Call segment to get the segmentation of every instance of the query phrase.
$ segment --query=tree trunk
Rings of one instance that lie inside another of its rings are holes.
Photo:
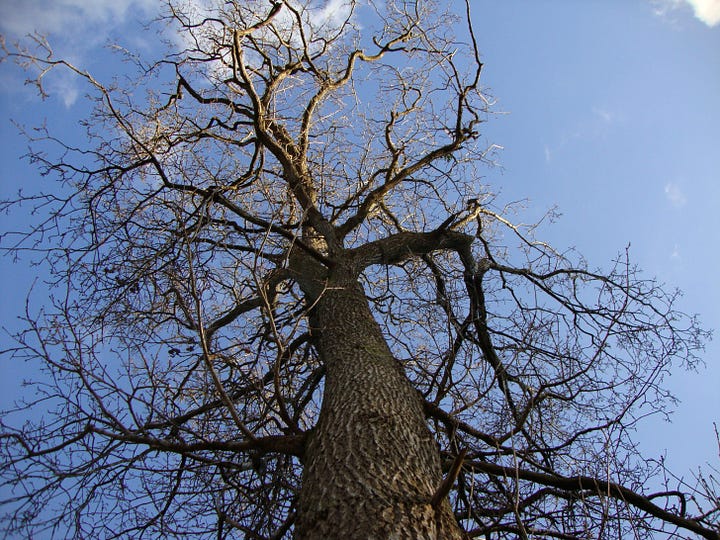
[[[407,379],[402,368],[392,355],[379,326],[372,316],[364,291],[353,272],[336,269],[324,280],[305,265],[298,280],[306,295],[314,304],[311,316],[312,331],[326,372],[323,400],[318,424],[310,435],[305,451],[303,481],[299,501],[296,531],[297,539],[388,539],[459,539],[464,537],[446,499],[434,509],[429,502],[442,481],[439,448],[426,424],[420,396]],[[308,273],[315,273],[315,279],[308,279]]]

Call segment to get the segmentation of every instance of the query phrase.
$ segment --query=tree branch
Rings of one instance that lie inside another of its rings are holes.
[[[566,477],[546,474],[516,468],[497,465],[488,462],[474,460],[476,461],[468,461],[468,466],[491,475],[514,479],[517,478],[548,486],[570,491],[583,491],[587,493],[593,493],[600,497],[607,496],[630,504],[654,517],[695,533],[709,540],[720,540],[720,532],[706,527],[694,520],[679,516],[654,504],[646,497],[620,485],[606,480],[585,476]]]

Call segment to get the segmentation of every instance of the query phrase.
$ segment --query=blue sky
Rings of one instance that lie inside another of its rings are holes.
[[[705,327],[720,329],[720,289],[718,285],[720,213],[720,0],[603,0],[472,1],[475,27],[484,63],[483,83],[497,104],[483,132],[488,142],[501,146],[498,168],[487,168],[485,182],[500,191],[503,200],[529,199],[525,222],[556,204],[563,217],[556,223],[539,234],[560,249],[576,246],[592,267],[604,266],[630,243],[630,256],[647,274],[685,292],[680,308],[700,314]],[[90,69],[107,69],[105,42],[121,34],[126,45],[141,50],[152,47],[153,36],[139,33],[138,20],[151,16],[158,2],[123,0],[1,1],[0,30],[10,39],[36,28],[49,34],[57,52]],[[657,458],[667,450],[667,463],[681,475],[689,476],[695,465],[718,460],[712,424],[720,421],[720,340],[709,344],[705,356],[707,367],[698,374],[677,370],[666,383],[681,400],[672,424],[650,419],[637,435],[647,456]],[[42,103],[14,69],[0,69],[0,135],[0,198],[40,183],[36,169],[19,159],[27,147],[8,118],[32,125],[45,118],[65,136],[78,136],[76,121],[83,113],[82,90],[69,76],[48,79],[49,99]],[[10,329],[24,306],[24,294],[37,273],[23,261],[14,263],[4,258],[0,264],[0,321]],[[18,393],[24,366],[0,364],[0,407]],[[0,216],[0,230],[12,229],[21,216]],[[0,350],[7,341],[0,336]]]
[[[507,113],[491,118],[483,131],[488,140],[505,148],[500,155],[502,171],[488,170],[488,183],[499,188],[508,200],[528,198],[531,216],[556,204],[563,217],[541,235],[559,248],[576,246],[592,266],[602,266],[629,244],[631,257],[647,274],[685,292],[680,305],[686,312],[699,313],[706,328],[720,328],[720,290],[716,276],[720,261],[720,29],[720,2],[714,2],[716,18],[697,19],[691,5],[680,2],[616,1],[556,2],[477,2],[475,14],[476,29],[484,62],[483,81],[497,101],[495,110]],[[704,462],[718,463],[718,449],[714,443],[713,422],[720,423],[720,343],[711,341],[704,356],[707,367],[698,374],[677,370],[666,382],[681,401],[670,425],[658,419],[648,421],[638,435],[647,456],[658,458],[666,449],[670,466],[688,478],[693,467]]]

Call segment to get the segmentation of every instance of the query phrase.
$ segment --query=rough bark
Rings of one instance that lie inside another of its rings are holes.
[[[439,449],[425,422],[421,398],[406,377],[402,368],[392,355],[379,326],[373,317],[362,287],[351,269],[335,267],[326,277],[321,288],[319,270],[311,272],[306,264],[300,284],[314,305],[311,317],[315,341],[326,368],[326,379],[320,418],[306,445],[303,482],[299,500],[296,537],[301,539],[354,538],[435,538],[452,539],[464,537],[446,500],[433,509],[431,500],[442,480]],[[314,273],[315,279],[306,278]]]

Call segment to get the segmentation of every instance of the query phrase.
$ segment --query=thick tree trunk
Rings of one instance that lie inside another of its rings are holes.
[[[438,445],[426,425],[420,397],[407,379],[402,368],[392,356],[379,326],[373,317],[362,287],[352,273],[333,272],[320,289],[318,279],[313,285],[306,279],[300,279],[301,285],[315,305],[312,312],[313,333],[327,373],[319,423],[310,436],[305,450],[303,482],[299,502],[295,536],[300,539],[387,539],[458,539],[464,537],[454,518],[449,503],[445,500],[434,509],[429,502],[442,480]]]

